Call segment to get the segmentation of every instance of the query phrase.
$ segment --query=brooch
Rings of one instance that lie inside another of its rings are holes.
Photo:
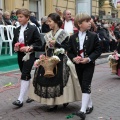
[[[79,41],[78,36],[76,39],[77,44]]]

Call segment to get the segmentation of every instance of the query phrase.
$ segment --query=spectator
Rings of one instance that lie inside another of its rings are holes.
[[[42,29],[42,33],[46,33],[50,31],[49,25],[47,23],[47,16],[43,16],[45,17],[41,18],[42,27],[41,31]]]
[[[67,10],[66,9],[63,13],[63,22],[62,29],[63,29],[70,34],[74,34],[73,33],[78,31],[77,28],[74,27],[74,20],[71,15],[71,11]]]
[[[114,31],[114,34],[117,40],[119,40],[120,38],[120,23],[118,23]]]
[[[109,31],[105,28],[106,26],[103,27],[101,24],[96,25],[98,26],[97,29],[97,33],[100,39],[101,39],[100,43],[102,48],[102,52],[109,52],[109,41],[110,43],[109,38]]]
[[[116,49],[117,45],[117,39],[116,39],[114,34],[112,30],[111,29],[112,25],[110,24],[109,23],[108,28],[110,40],[110,51],[112,51],[112,52]]]
[[[10,13],[7,11],[6,10],[3,14],[3,18],[5,23],[5,25],[12,25],[12,21],[10,19]]]
[[[10,19],[13,23],[14,20],[16,23],[17,19],[16,12],[14,9],[12,12],[11,10],[11,15]]]
[[[55,8],[56,13],[60,15],[62,21],[63,14],[60,9],[61,8],[56,7],[58,8]]]
[[[35,13],[32,12],[30,15],[30,21],[35,24],[39,29],[40,25],[37,20],[35,16]]]
[[[97,28],[93,18],[92,17],[90,21],[91,23],[91,27],[90,31],[95,32],[97,31]]]

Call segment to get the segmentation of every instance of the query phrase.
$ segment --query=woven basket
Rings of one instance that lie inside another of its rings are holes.
[[[57,65],[60,61],[56,59],[55,60],[51,60],[51,59],[52,58],[47,56],[47,50],[45,46],[46,58],[47,59],[42,60],[40,63],[41,67],[42,65],[45,71],[44,77],[51,78],[49,77],[54,77],[55,75],[53,72],[53,71],[56,66],[56,75],[57,73]]]
[[[44,61],[41,61],[40,65],[42,65],[45,71],[44,77],[47,77],[47,78],[54,77],[55,76],[53,72],[53,69],[56,67],[56,69],[57,69],[57,64],[60,62],[59,60],[54,60],[54,61],[52,61],[50,60],[50,57],[47,57]],[[56,71],[57,71],[57,70]]]
[[[117,72],[117,64],[118,64],[117,60],[113,60],[112,58],[110,65],[111,63],[112,73],[116,74]]]

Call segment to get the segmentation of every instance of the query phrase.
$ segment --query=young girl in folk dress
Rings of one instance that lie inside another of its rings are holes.
[[[41,103],[42,104],[50,105],[49,111],[52,111],[57,109],[58,105],[62,104],[66,107],[68,105],[67,103],[79,100],[81,100],[81,91],[79,83],[76,75],[74,66],[70,60],[69,61],[67,55],[66,57],[66,52],[68,48],[69,35],[62,29],[61,30],[62,22],[59,15],[56,13],[52,13],[48,15],[48,24],[49,26],[52,30],[44,36],[46,42],[45,44],[42,48],[38,46],[39,47],[32,47],[31,50],[37,51],[41,51],[45,49],[45,46],[47,46],[47,55],[50,56],[48,57],[53,56],[55,50],[58,48],[58,49],[62,48],[66,51],[63,53],[59,53],[58,56],[59,57],[61,61],[57,64],[57,74],[54,69],[54,72],[55,76],[50,78],[44,77],[45,70],[44,69],[42,66],[39,66],[36,71],[33,80],[33,84],[31,84],[30,89],[30,95],[29,97]],[[52,104],[52,108],[51,106]]]

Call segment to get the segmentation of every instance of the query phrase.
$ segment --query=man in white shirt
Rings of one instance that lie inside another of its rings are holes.
[[[71,11],[69,10],[65,10],[63,13],[63,17],[64,21],[63,22],[62,29],[63,29],[68,33],[71,35],[72,34],[77,31],[77,28],[74,27],[74,20],[71,16]]]

